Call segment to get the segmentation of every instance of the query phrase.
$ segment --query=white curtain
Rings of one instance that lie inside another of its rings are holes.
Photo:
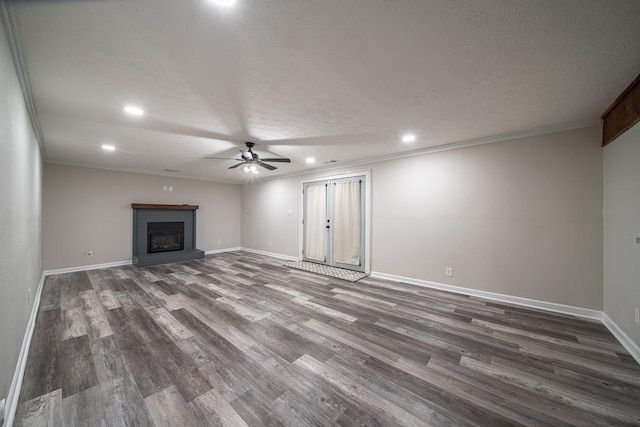
[[[361,183],[359,179],[336,182],[334,185],[334,213],[333,236],[333,261],[339,263],[353,265],[360,265],[360,233]]]
[[[306,207],[305,230],[305,241],[304,258],[325,262],[326,253],[327,221],[327,193],[325,184],[311,185],[306,187]]]

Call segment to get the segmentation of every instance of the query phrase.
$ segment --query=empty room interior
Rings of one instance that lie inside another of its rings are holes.
[[[195,0],[0,1],[0,426],[326,426],[330,425],[441,426],[640,426],[640,2],[633,0]]]

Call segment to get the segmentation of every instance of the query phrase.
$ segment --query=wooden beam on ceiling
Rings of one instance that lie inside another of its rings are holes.
[[[603,147],[610,143],[640,121],[640,74],[622,93],[601,116],[603,123],[603,138],[602,145]]]

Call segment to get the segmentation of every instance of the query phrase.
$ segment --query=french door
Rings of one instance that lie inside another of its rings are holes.
[[[366,175],[303,183],[303,248],[302,252],[304,260],[352,270],[365,271],[365,185]]]

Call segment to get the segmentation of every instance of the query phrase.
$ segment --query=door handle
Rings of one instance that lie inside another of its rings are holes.
[[[329,229],[331,227],[328,225],[327,224],[326,229]]]

